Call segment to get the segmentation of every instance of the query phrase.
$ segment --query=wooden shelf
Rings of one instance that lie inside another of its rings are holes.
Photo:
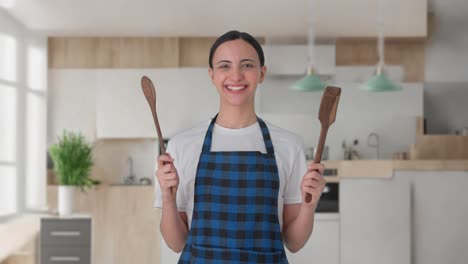
[[[410,149],[410,159],[415,160],[453,160],[468,159],[468,136],[456,135],[440,135],[424,134],[424,117],[418,117],[416,123],[416,144],[412,145]]]

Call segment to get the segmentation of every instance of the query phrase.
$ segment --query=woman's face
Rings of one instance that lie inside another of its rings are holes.
[[[220,95],[222,105],[227,104],[233,106],[253,106],[257,84],[263,82],[265,74],[266,67],[260,65],[259,57],[255,49],[248,43],[241,39],[224,42],[217,48],[213,56],[213,69],[209,68],[209,72],[212,82]]]

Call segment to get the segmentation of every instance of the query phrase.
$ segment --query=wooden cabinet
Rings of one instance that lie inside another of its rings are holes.
[[[154,196],[154,186],[110,186],[101,185],[90,189],[86,193],[80,192],[75,192],[75,202],[74,207],[76,212],[88,214],[92,217],[93,230],[92,233],[92,245],[91,258],[93,264],[128,264],[132,263],[145,264],[151,264],[158,263],[159,255],[159,227],[160,211],[153,208]],[[48,202],[50,208],[57,208],[57,186],[48,186]],[[74,262],[66,262],[69,264]]]
[[[40,247],[40,254],[41,264],[59,264],[66,263],[89,264],[91,263],[91,218],[87,217],[82,217],[78,218],[41,218],[41,224]]]
[[[172,37],[162,38],[164,37],[49,37],[48,42],[49,68],[79,68],[83,69],[100,68],[141,68],[145,67],[150,68],[177,67],[179,63],[179,42],[178,38]]]

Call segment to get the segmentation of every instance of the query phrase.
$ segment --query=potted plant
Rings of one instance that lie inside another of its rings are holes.
[[[78,187],[84,192],[86,188],[99,184],[100,182],[89,177],[91,169],[93,165],[92,149],[91,145],[86,142],[84,136],[80,133],[76,133],[64,131],[58,142],[50,147],[50,155],[54,164],[54,170],[58,178],[59,187],[58,192],[58,211],[61,216],[71,215],[73,211],[74,195],[74,190]]]

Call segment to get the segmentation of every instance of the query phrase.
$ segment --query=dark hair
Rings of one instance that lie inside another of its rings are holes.
[[[245,32],[240,32],[236,30],[232,30],[228,32],[219,37],[212,45],[210,50],[209,59],[209,64],[210,68],[213,68],[213,64],[212,62],[214,54],[216,50],[219,46],[225,42],[234,40],[239,39],[241,39],[245,41],[251,45],[256,51],[258,55],[260,61],[260,65],[264,67],[264,62],[265,60],[263,50],[261,46],[257,40],[249,34]]]

